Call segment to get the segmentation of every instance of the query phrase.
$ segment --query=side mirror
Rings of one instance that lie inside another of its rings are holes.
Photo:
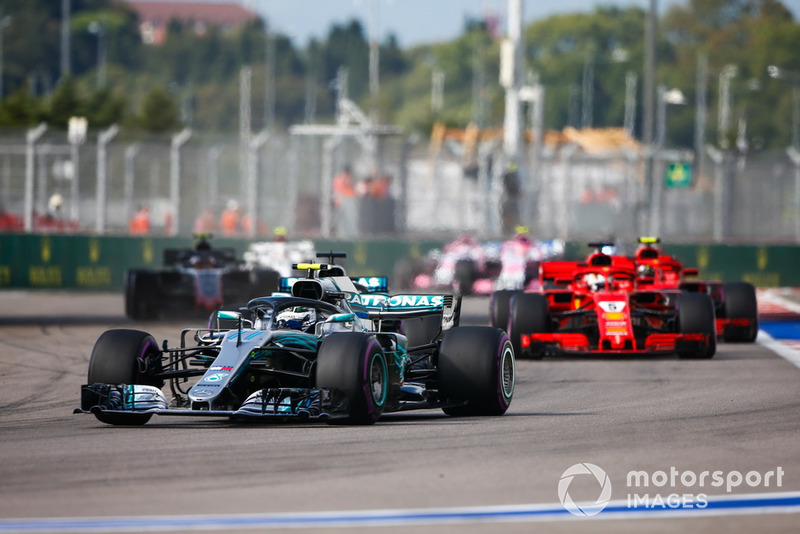
[[[217,313],[217,318],[224,320],[239,320],[242,316],[241,312],[226,310],[219,310]]]
[[[355,323],[356,315],[352,313],[333,314],[323,322],[318,322],[315,327],[315,336],[322,336],[327,335],[333,332],[350,332],[355,331]]]
[[[245,319],[242,312],[230,310],[218,310],[216,314],[216,330],[225,330],[240,329],[244,326],[252,328],[253,324],[251,320]]]
[[[355,313],[343,313],[341,314],[335,314],[330,316],[326,321],[327,322],[340,323],[351,322],[355,320]]]

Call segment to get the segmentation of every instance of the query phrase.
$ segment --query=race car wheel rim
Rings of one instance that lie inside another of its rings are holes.
[[[511,346],[508,343],[503,346],[501,356],[501,368],[502,392],[505,399],[510,399],[513,395],[515,380],[515,363]]]
[[[370,368],[369,377],[370,389],[373,401],[376,406],[381,406],[384,404],[386,395],[386,367],[384,359],[378,354],[373,356]]]

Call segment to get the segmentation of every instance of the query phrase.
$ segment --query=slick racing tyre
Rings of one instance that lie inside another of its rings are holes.
[[[466,259],[456,261],[454,275],[454,281],[456,282],[459,293],[463,295],[471,295],[473,286],[478,277],[477,268],[474,261]]]
[[[727,342],[754,342],[758,332],[758,313],[755,286],[745,282],[723,284],[723,302],[724,317],[731,320],[740,319],[747,319],[751,325],[747,327],[726,327],[723,333],[723,339]]]
[[[366,425],[375,423],[380,417],[386,404],[389,385],[387,361],[382,348],[377,339],[370,334],[342,332],[332,334],[325,338],[320,347],[317,358],[316,384],[319,389],[329,390],[331,418],[329,422],[333,424],[351,424]]]
[[[517,292],[510,300],[508,325],[508,334],[514,348],[515,355],[520,358],[529,357],[535,359],[541,359],[544,355],[542,348],[534,346],[524,349],[521,344],[521,334],[545,333],[549,332],[549,306],[546,296],[536,293],[529,293]]]
[[[154,319],[158,314],[157,291],[158,286],[157,274],[140,270],[130,270],[125,273],[125,305],[126,315],[130,318],[136,320]]]
[[[277,271],[270,269],[258,269],[253,271],[253,286],[250,292],[255,291],[256,296],[268,296],[279,289],[281,276]],[[249,294],[247,298],[252,298],[253,294]]]
[[[448,330],[443,337],[438,356],[437,374],[440,386],[440,394],[443,400],[464,404],[443,408],[444,412],[453,416],[469,416],[478,415],[495,416],[504,414],[509,406],[513,397],[515,381],[515,362],[513,348],[506,333],[498,328],[477,326],[466,326]]]
[[[677,305],[679,332],[683,334],[694,333],[706,334],[709,340],[708,344],[698,348],[696,347],[690,350],[678,350],[679,356],[683,358],[708,359],[712,358],[716,351],[716,327],[713,303],[710,297],[704,293],[684,293],[679,295]]]
[[[104,332],[97,340],[91,354],[88,373],[88,384],[107,384],[148,385],[158,387],[163,387],[163,380],[148,375],[147,368],[160,357],[160,351],[154,338],[148,333],[136,330],[115,329]],[[95,413],[96,418],[104,423],[116,425],[143,425],[151,418],[152,414],[111,414]]]
[[[510,290],[506,289],[493,292],[490,298],[490,325],[504,330],[508,330],[509,309],[512,296],[519,292],[515,290]]]

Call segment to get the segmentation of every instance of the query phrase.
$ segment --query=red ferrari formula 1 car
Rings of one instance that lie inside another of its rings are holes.
[[[717,335],[727,342],[754,342],[758,332],[758,313],[755,286],[746,282],[732,282],[710,281],[697,279],[699,271],[694,268],[683,268],[682,263],[674,257],[666,254],[657,247],[661,240],[654,237],[640,237],[635,257],[637,272],[637,285],[643,286],[649,281],[654,289],[677,288],[684,292],[697,293],[707,293],[714,303]]]
[[[495,302],[499,297],[508,303],[507,330],[518,356],[536,358],[552,355],[641,355],[674,354],[687,358],[712,358],[716,350],[715,319],[714,308],[710,295],[699,292],[685,292],[678,288],[658,287],[650,284],[641,289],[637,286],[636,263],[630,258],[609,255],[598,251],[590,255],[585,262],[554,261],[542,263],[540,267],[540,286],[545,289],[538,292],[516,292],[493,296],[492,321],[502,320],[502,314],[493,313],[502,309],[501,303]]]

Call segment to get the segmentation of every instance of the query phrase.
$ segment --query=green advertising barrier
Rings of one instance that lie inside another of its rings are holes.
[[[125,270],[133,268],[161,268],[164,249],[188,248],[193,245],[192,239],[164,237],[108,237],[44,234],[0,234],[0,288],[47,289],[64,289],[94,291],[121,291],[124,287]],[[349,273],[356,275],[385,275],[391,278],[396,261],[405,257],[420,257],[432,249],[443,245],[438,241],[379,240],[369,241],[314,240],[317,251],[345,252],[348,258],[336,261],[345,265]],[[249,244],[249,240],[214,238],[211,245],[218,248],[233,248],[240,259]]]
[[[187,248],[192,246],[192,239],[165,237],[108,237],[49,234],[0,234],[0,288],[37,289],[63,289],[93,291],[119,291],[123,289],[125,270],[132,268],[161,268],[164,249],[169,248]],[[775,246],[663,244],[664,251],[676,257],[687,267],[698,267],[702,278],[729,281],[748,281],[759,287],[800,287],[800,246]],[[317,251],[346,252],[347,258],[341,261],[352,275],[387,275],[391,281],[395,266],[401,259],[423,256],[434,248],[441,248],[444,242],[435,240],[383,239],[358,240],[314,240]],[[233,247],[240,258],[249,245],[248,240],[215,238],[212,243],[215,247]],[[566,256],[571,259],[583,259],[589,251],[585,243],[567,243]]]

